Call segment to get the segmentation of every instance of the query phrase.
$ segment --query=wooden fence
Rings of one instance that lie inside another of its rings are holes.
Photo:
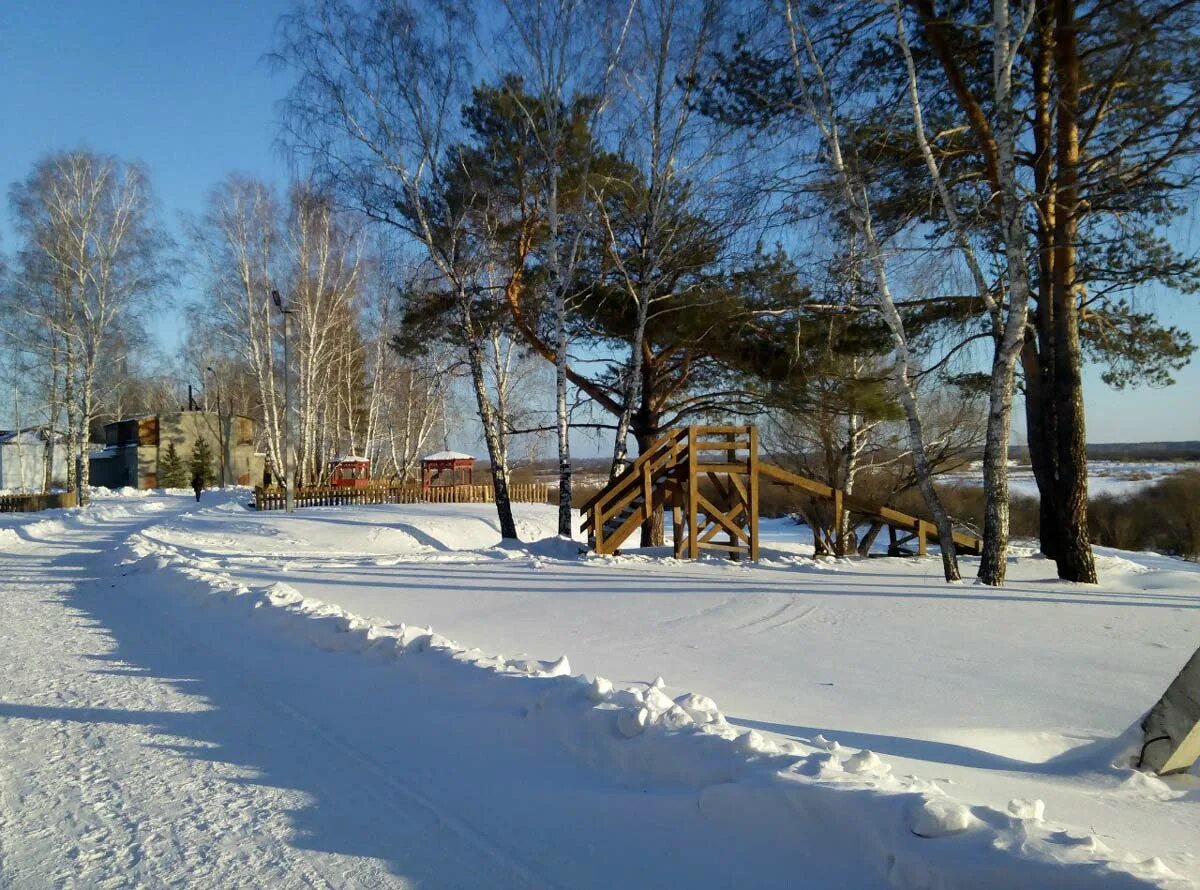
[[[439,503],[494,503],[494,487],[490,484],[433,486],[425,489],[419,484],[406,485],[373,486],[360,488],[338,487],[301,487],[296,490],[295,502],[297,507],[385,504]],[[510,500],[515,503],[549,503],[553,488],[541,483],[516,483],[509,486]],[[255,491],[255,507],[260,510],[281,510],[285,508],[285,490],[277,487],[268,488],[258,487]]]
[[[73,507],[77,505],[76,494],[73,490],[59,493],[45,494],[12,494],[0,495],[0,513],[35,512],[47,509]]]

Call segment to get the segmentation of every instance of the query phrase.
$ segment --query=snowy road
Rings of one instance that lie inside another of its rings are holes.
[[[734,700],[740,682],[767,690],[780,654],[764,647],[754,661],[722,664],[721,637],[820,628],[836,648],[840,616],[815,615],[806,596],[775,605],[760,577],[715,566],[686,569],[674,582],[694,591],[679,622],[667,614],[643,615],[644,635],[621,640],[647,602],[634,593],[666,570],[656,561],[585,565],[550,548],[518,559],[489,550],[496,536],[485,516],[318,513],[255,516],[231,502],[195,507],[180,497],[113,497],[86,509],[0,521],[0,888],[82,887],[680,887],[947,888],[1192,886],[1170,875],[1193,860],[1166,831],[1133,838],[1139,853],[1111,852],[1101,839],[977,797],[956,804],[935,781],[823,741],[771,733],[771,719],[797,720],[765,695],[754,702],[766,739],[709,716],[702,701],[685,711],[652,686],[586,687],[567,675],[567,664],[497,657],[385,619],[361,620],[326,602],[354,603],[368,615],[395,612],[473,627],[486,646],[578,644],[586,666],[608,662],[624,677],[655,661],[714,678],[724,675]],[[1027,775],[1006,767],[1003,779],[1017,797],[1077,781],[1066,772]],[[1153,819],[1156,788],[1118,790],[1143,817]],[[1170,803],[1185,836],[1197,802],[1172,790]],[[543,520],[531,513],[522,519],[522,535],[535,538]],[[728,590],[719,596],[702,589],[706,571]],[[598,618],[606,607],[613,619],[607,639]],[[345,549],[329,552],[331,528]],[[521,590],[521,597],[501,596],[505,583]],[[1167,852],[1170,867],[1145,855]]]
[[[57,527],[23,530],[0,560],[0,837],[0,887],[165,887],[394,887],[427,882],[437,886],[528,886],[525,869],[393,783],[388,775],[316,724],[303,708],[304,684],[286,673],[286,660],[264,668],[262,654],[240,651],[233,638],[156,599],[154,587],[123,581],[118,543],[148,522],[161,521],[163,503],[146,502],[124,516],[109,516],[61,532]]]

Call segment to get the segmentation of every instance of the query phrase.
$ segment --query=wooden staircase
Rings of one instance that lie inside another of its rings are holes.
[[[590,547],[600,554],[612,554],[660,508],[671,509],[674,527],[674,557],[698,558],[701,550],[713,550],[757,561],[759,553],[759,492],[762,484],[784,485],[832,502],[835,510],[847,510],[863,519],[878,521],[890,527],[893,550],[915,539],[919,554],[925,555],[928,542],[938,540],[934,523],[884,506],[870,504],[817,481],[759,461],[757,428],[750,426],[693,426],[668,431],[644,451],[630,466],[580,508]],[[964,552],[980,553],[981,543],[976,537],[954,532],[955,545]],[[701,479],[709,483],[707,492],[700,490]]]

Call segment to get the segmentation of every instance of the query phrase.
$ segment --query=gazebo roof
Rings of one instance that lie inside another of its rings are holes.
[[[475,460],[474,456],[460,452],[448,451],[440,451],[427,455],[421,459],[424,462],[438,462]]]

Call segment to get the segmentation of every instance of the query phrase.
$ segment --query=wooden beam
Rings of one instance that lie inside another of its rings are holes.
[[[712,485],[719,493],[722,499],[727,502],[729,501],[729,490],[722,479],[721,475],[713,472],[708,472],[707,475]]]
[[[748,474],[748,462],[720,463],[698,462],[697,467],[699,472],[708,473],[716,473],[746,475]]]
[[[705,510],[706,515],[712,520],[718,523],[727,531],[732,535],[739,537],[746,537],[746,532],[733,522],[731,517],[726,512],[719,509],[706,498],[702,495],[698,494],[697,496],[701,507]]]
[[[759,560],[759,528],[760,506],[760,490],[759,475],[760,465],[757,428],[752,425],[749,429],[749,492],[741,491],[747,502],[749,529],[749,558],[753,561]],[[730,479],[740,486],[740,482],[734,477]]]
[[[731,543],[735,543],[734,538],[749,541],[749,534],[736,526],[736,534],[728,528],[715,519],[705,526],[704,532],[701,536],[701,543],[706,542],[711,540],[716,534],[722,530],[727,531],[731,537]],[[735,519],[745,510],[744,506],[740,505],[729,515]]]
[[[742,482],[738,474],[729,474],[726,478],[730,484],[730,486],[737,494],[741,502],[748,504],[750,500],[746,486]]]
[[[691,560],[699,557],[699,541],[697,536],[698,522],[698,500],[699,496],[697,474],[696,427],[688,426],[687,476],[687,502],[689,535],[688,540],[688,555]]]
[[[732,545],[724,543],[713,542],[700,545],[702,549],[715,550],[728,553],[739,554],[745,552],[745,548],[736,545]]]

